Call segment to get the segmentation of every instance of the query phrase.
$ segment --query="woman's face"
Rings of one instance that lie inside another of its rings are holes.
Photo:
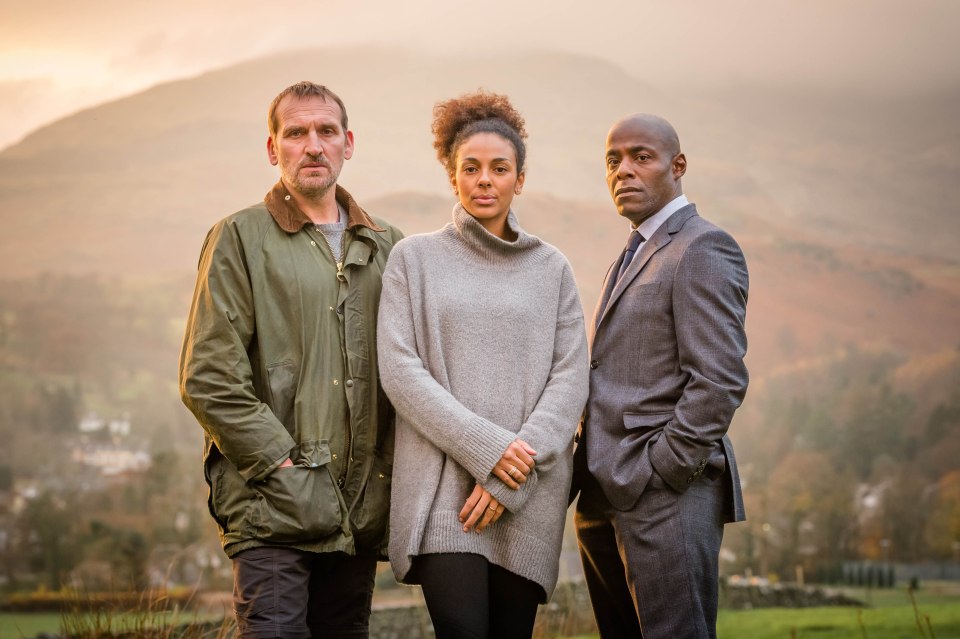
[[[513,197],[521,192],[525,174],[517,171],[515,150],[509,141],[496,133],[482,132],[473,135],[463,142],[457,150],[455,172],[451,179],[452,184],[462,206],[490,232],[501,237],[506,227],[506,219]]]

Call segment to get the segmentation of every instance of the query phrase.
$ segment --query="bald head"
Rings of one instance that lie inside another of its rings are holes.
[[[657,115],[642,113],[638,113],[626,117],[615,123],[608,134],[608,139],[617,130],[623,128],[629,130],[642,130],[661,141],[664,150],[673,155],[680,154],[680,145],[678,135],[673,126],[665,119]]]
[[[606,166],[608,187],[620,214],[630,220],[634,225],[638,225],[661,209],[672,200],[682,194],[681,178],[686,172],[686,159],[680,148],[678,136],[672,125],[662,117],[649,114],[634,114],[619,121],[609,130],[606,143]]]

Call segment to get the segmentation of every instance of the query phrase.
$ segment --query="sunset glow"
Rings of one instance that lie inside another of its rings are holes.
[[[412,47],[430,52],[462,51],[503,52],[534,49],[572,52],[606,60],[643,79],[671,86],[677,83],[800,83],[814,86],[840,83],[861,87],[865,92],[934,87],[960,76],[960,58],[952,51],[952,27],[960,22],[960,4],[943,0],[921,2],[905,16],[903,4],[889,0],[841,5],[797,2],[759,3],[737,0],[720,4],[699,0],[683,4],[642,3],[603,10],[570,0],[524,3],[490,0],[481,15],[438,0],[404,2],[330,0],[323,2],[284,1],[268,5],[253,1],[193,3],[177,0],[159,6],[109,1],[89,6],[58,0],[37,9],[35,5],[4,6],[0,23],[0,128],[0,149],[55,117],[168,80],[191,75],[273,52],[347,44]]]

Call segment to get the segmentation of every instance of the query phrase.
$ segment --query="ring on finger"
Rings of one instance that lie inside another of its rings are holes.
[[[509,471],[508,472],[508,476],[512,478],[514,478],[514,473],[518,471],[518,470],[515,466],[511,466]]]
[[[487,510],[495,512],[497,511],[497,507],[495,506],[489,506],[488,505]]]

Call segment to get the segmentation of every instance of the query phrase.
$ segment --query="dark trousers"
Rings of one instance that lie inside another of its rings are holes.
[[[538,584],[490,563],[483,556],[464,553],[423,554],[414,558],[413,567],[415,578],[421,585],[437,639],[529,639],[533,631],[538,604],[544,597],[544,591]]]
[[[377,560],[375,556],[350,556],[344,553],[311,553],[289,548],[261,547],[242,551],[233,558],[234,576],[234,601],[239,639],[288,639],[367,638],[369,634],[369,620]]]
[[[599,486],[588,473],[577,505],[575,523],[586,581],[601,637],[605,639],[712,639],[716,637],[719,551],[723,533],[722,508],[723,480],[700,477],[681,496],[655,474],[632,510],[620,512],[610,504]]]

